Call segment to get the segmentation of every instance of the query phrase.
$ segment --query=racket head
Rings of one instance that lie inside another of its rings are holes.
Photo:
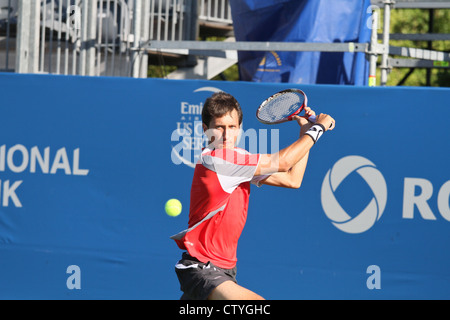
[[[307,105],[307,95],[301,90],[292,88],[283,90],[274,94],[262,102],[258,108],[256,114],[258,121],[265,124],[276,124],[291,121],[293,116],[299,114]]]

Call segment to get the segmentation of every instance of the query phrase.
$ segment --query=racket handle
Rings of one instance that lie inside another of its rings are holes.
[[[311,116],[307,118],[307,120],[313,123],[316,123],[317,119],[317,116],[315,115],[311,115]],[[330,130],[333,126],[333,122],[330,126]]]
[[[307,118],[310,122],[315,123],[317,119],[317,116],[313,115],[311,115],[311,116]]]

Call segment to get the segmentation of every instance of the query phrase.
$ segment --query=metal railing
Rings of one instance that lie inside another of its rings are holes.
[[[110,0],[99,2],[98,8],[80,0],[46,0],[41,3],[40,32],[39,73],[72,74],[78,74],[105,75],[110,76],[127,74],[130,50],[129,40],[131,27],[130,22],[129,8],[126,2],[122,0]],[[92,70],[90,72],[86,70],[86,56],[89,51],[92,55],[94,49],[95,53],[91,63],[88,67]],[[82,16],[83,11],[91,13]]]
[[[183,40],[183,25],[185,0],[150,0],[150,31],[149,38],[157,40]]]
[[[231,8],[228,0],[201,0],[199,6],[199,19],[206,21],[223,23],[228,24],[232,24]]]
[[[0,28],[9,31],[3,38],[8,48],[1,56],[7,58],[3,70],[25,73],[46,73],[70,75],[111,76],[123,76],[146,77],[148,56],[138,49],[143,42],[150,40],[167,41],[196,40],[198,31],[195,26],[198,18],[208,21],[231,24],[231,15],[228,0],[51,0],[0,0],[0,8],[9,8],[7,28]],[[18,31],[16,37],[12,37],[9,32],[12,20]],[[5,14],[0,10],[0,19],[4,18]],[[15,48],[17,39],[17,55]]]
[[[19,0],[17,36],[18,60],[16,64],[16,72],[27,73],[46,73],[70,75],[84,75],[125,76],[130,75],[130,64],[132,33],[131,9],[126,0],[43,0],[39,1],[29,0]]]
[[[5,53],[0,55],[0,71],[11,72],[15,70],[15,47],[16,43],[14,38],[12,37],[13,27],[17,24],[17,20],[18,0],[0,0],[0,50]]]

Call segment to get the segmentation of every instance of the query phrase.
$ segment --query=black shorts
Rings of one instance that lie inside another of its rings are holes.
[[[230,280],[236,283],[236,266],[232,269],[224,269],[216,266],[210,262],[206,263],[201,262],[195,258],[186,253],[183,253],[182,258],[175,266],[175,271],[180,283],[180,288],[183,293],[181,300],[206,300],[212,291],[214,289],[223,282]]]

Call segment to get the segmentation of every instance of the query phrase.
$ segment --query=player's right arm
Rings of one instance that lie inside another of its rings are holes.
[[[262,154],[256,170],[255,175],[271,175],[260,182],[263,184],[292,188],[296,188],[300,187],[310,150],[314,144],[313,138],[303,133],[313,125],[303,118],[297,117],[295,118],[302,127],[302,132],[299,138],[294,143],[274,154]],[[335,122],[331,116],[324,114],[320,114],[317,118],[316,124],[320,124],[325,128],[330,128],[331,124]]]

